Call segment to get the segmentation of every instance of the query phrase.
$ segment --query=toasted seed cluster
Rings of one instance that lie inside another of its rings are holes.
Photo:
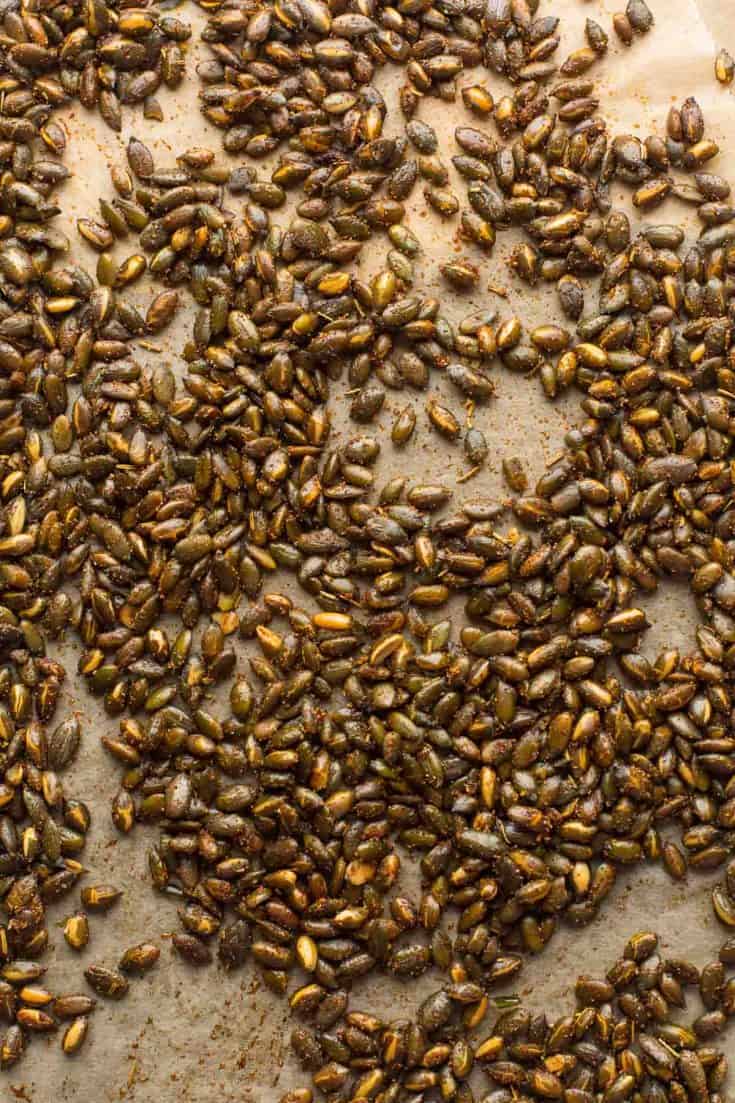
[[[314,1085],[329,1098],[386,1101],[437,1099],[467,1103],[479,1098],[469,1080],[487,1089],[481,1103],[509,1103],[513,1100],[563,1100],[567,1103],[621,1102],[633,1099],[664,1103],[699,1103],[720,1100],[728,1072],[728,1057],[713,1043],[735,1011],[735,976],[727,977],[726,967],[735,961],[732,942],[723,945],[718,959],[700,969],[685,960],[662,957],[657,951],[657,936],[649,931],[633,934],[622,955],[601,979],[581,975],[575,986],[577,1009],[552,1021],[543,1013],[531,1013],[516,996],[489,1000],[481,985],[457,978],[427,997],[419,1008],[416,1021],[384,1021],[369,1012],[350,1011],[339,1025],[298,1026],[292,1040],[304,1067],[313,1069]],[[678,1012],[693,988],[701,998],[703,1012],[687,1025],[679,1021]],[[492,1008],[501,1009],[488,1033],[470,1040],[468,1032],[483,1024]],[[281,1103],[312,1103],[311,1088],[287,1093]]]
[[[145,117],[160,117],[154,94],[163,85],[174,90],[184,77],[185,61],[182,45],[190,36],[190,28],[177,18],[158,11],[154,4],[134,5],[102,0],[68,3],[40,3],[6,0],[0,10],[0,41],[2,49],[3,114],[14,119],[37,117],[42,127],[44,115],[76,98],[87,109],[96,109],[111,130],[120,131],[123,105],[143,104]],[[54,124],[51,140],[41,135],[50,146],[60,129]]]
[[[202,111],[238,162],[192,147],[163,167],[136,137],[111,172],[111,191],[75,228],[98,255],[95,272],[68,261],[69,239],[59,227],[67,134],[54,113],[75,98],[118,131],[128,103],[157,118],[154,91],[183,80],[188,26],[153,5],[0,3],[0,833],[3,1067],[19,1059],[27,1036],[70,1018],[61,1046],[75,1054],[86,1037],[93,997],[44,994],[36,984],[48,938],[45,909],[77,884],[90,814],[59,780],[81,742],[78,719],[55,716],[65,669],[47,654],[63,636],[78,647],[78,673],[111,718],[101,742],[121,769],[111,820],[123,834],[147,824],[151,882],[181,904],[173,948],[192,965],[257,963],[267,984],[316,1025],[294,1031],[294,1049],[330,1102],[474,1099],[466,1079],[475,1058],[486,1065],[503,1103],[522,1092],[572,1103],[664,1094],[678,1103],[716,1098],[722,1066],[693,1035],[641,1028],[667,1021],[677,969],[650,961],[650,936],[605,983],[580,982],[581,1013],[559,1033],[513,1008],[484,1050],[468,1040],[490,1006],[487,990],[512,978],[563,922],[589,924],[623,868],[650,858],[681,879],[689,869],[725,870],[712,898],[720,921],[735,927],[735,766],[730,673],[735,665],[735,507],[733,501],[735,222],[729,184],[707,166],[719,151],[692,96],[669,112],[665,135],[610,134],[588,71],[608,52],[608,32],[587,19],[584,45],[558,64],[558,20],[531,0],[444,0],[440,3],[300,0],[206,4],[209,59],[199,66]],[[395,477],[378,486],[375,466],[386,443],[377,419],[393,392],[405,392],[389,431],[393,446],[408,449],[422,429],[447,451],[461,443],[470,479],[486,462],[491,446],[472,414],[494,397],[496,367],[538,378],[547,398],[576,389],[582,416],[534,487],[517,459],[504,463],[509,500],[461,499],[455,487]],[[455,321],[417,285],[421,240],[406,224],[407,200],[420,185],[427,207],[455,228],[464,253],[442,261],[438,274],[456,292],[477,291],[485,255],[512,228],[509,275],[528,286],[555,286],[562,322],[532,327],[489,306]],[[349,1009],[350,990],[368,976],[411,977],[444,970],[452,981],[414,1023],[399,1029]],[[700,614],[695,651],[643,656],[647,595],[673,580],[690,587]],[[146,942],[84,972],[96,995],[117,1000],[160,956]],[[689,207],[702,225],[695,241],[674,223],[636,225],[611,199],[622,184],[645,214],[670,197]],[[117,888],[87,885],[62,931],[71,949],[88,945],[91,915],[113,909]],[[463,103],[450,160],[466,194],[457,195],[424,99]],[[373,81],[383,65],[401,65],[404,136],[386,137],[387,103]],[[196,315],[175,372],[152,340],[192,300]],[[632,0],[612,25],[626,46],[654,23],[644,0]],[[335,442],[331,419],[345,384],[355,435]],[[421,871],[420,899],[401,896],[401,867],[410,854]],[[461,74],[480,65],[507,83],[500,99]],[[124,293],[146,275],[157,286],[144,313]],[[367,277],[354,266],[367,242],[386,259]],[[451,407],[431,387],[441,376],[457,399]],[[719,994],[708,1014],[727,1016]]]

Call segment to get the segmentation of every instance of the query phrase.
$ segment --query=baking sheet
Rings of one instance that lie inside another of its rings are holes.
[[[144,938],[160,941],[163,953],[157,970],[134,984],[121,1004],[101,1004],[91,1020],[90,1037],[78,1059],[63,1058],[57,1038],[34,1040],[22,1064],[0,1079],[0,1097],[43,1103],[74,1101],[149,1103],[275,1103],[288,1088],[309,1083],[288,1052],[290,1025],[286,1003],[263,988],[252,965],[230,976],[213,967],[196,971],[172,954],[166,936],[178,927],[174,903],[152,892],[144,856],[157,830],[140,824],[128,838],[119,836],[110,822],[109,803],[118,786],[118,768],[100,746],[100,736],[116,732],[117,722],[105,715],[75,678],[76,654],[67,645],[58,649],[70,669],[63,705],[78,710],[83,726],[83,749],[65,781],[71,794],[89,802],[94,822],[85,858],[90,882],[109,881],[126,888],[123,900],[108,917],[91,917],[91,943],[82,955],[73,955],[53,931],[47,982],[56,992],[85,990],[82,969],[94,960],[114,964],[122,949]],[[563,20],[559,60],[583,44],[584,19],[595,18],[610,32],[610,52],[595,70],[603,113],[614,130],[637,134],[662,133],[669,105],[695,93],[704,111],[708,131],[724,150],[712,167],[724,175],[735,175],[735,120],[732,93],[715,83],[712,60],[719,45],[735,50],[735,15],[731,0],[649,0],[658,22],[651,33],[626,50],[617,43],[609,23],[623,2],[542,1],[541,14],[553,11]],[[621,875],[597,922],[582,930],[563,928],[540,959],[531,960],[513,986],[534,1008],[560,1014],[574,1003],[570,988],[579,972],[603,973],[634,930],[653,927],[662,935],[662,950],[703,963],[713,957],[725,934],[712,916],[708,893],[715,877],[692,874],[684,884],[674,885],[660,868],[642,867]],[[60,195],[71,238],[76,217],[95,214],[98,197],[112,194],[108,165],[123,161],[126,142],[133,133],[152,147],[158,165],[173,165],[176,154],[193,145],[219,149],[220,135],[206,124],[198,111],[195,63],[205,52],[197,40],[203,16],[193,5],[181,5],[180,14],[194,25],[185,82],[175,94],[160,92],[165,122],[145,122],[138,111],[125,110],[122,135],[116,136],[78,105],[59,113],[70,135],[66,162],[74,174]],[[510,454],[522,457],[533,480],[561,447],[563,434],[576,416],[576,398],[548,403],[537,382],[496,369],[497,398],[475,416],[491,443],[491,460],[481,476],[457,490],[455,501],[472,496],[503,499],[500,460]],[[455,320],[471,310],[492,305],[531,324],[557,319],[553,292],[529,290],[512,279],[503,262],[513,238],[502,235],[491,258],[483,263],[483,278],[477,292],[457,300],[437,279],[437,264],[451,245],[456,226],[425,212],[419,186],[407,224],[421,237],[424,253],[416,284],[442,296],[443,310]],[[467,469],[459,447],[437,446],[428,433],[416,434],[422,440],[397,454],[385,437],[379,469],[385,479],[399,470],[415,481],[448,481]],[[665,646],[691,647],[694,619],[691,598],[672,584],[647,601],[654,624],[643,646],[648,655]],[[352,1004],[389,1017],[412,1015],[423,997],[437,985],[436,974],[405,985],[374,978],[357,983]],[[471,123],[467,111],[431,100],[418,113],[439,131],[445,161],[454,153],[452,131],[459,122]],[[193,312],[185,309],[159,340],[163,356],[176,368],[176,351],[187,337]],[[336,386],[336,433],[352,436],[358,428],[346,418],[345,382]],[[402,79],[401,70],[388,67],[376,82],[392,104]],[[379,422],[385,430],[395,409],[409,401],[405,391],[390,393]],[[685,209],[671,202],[646,220],[682,222]],[[75,254],[93,271],[96,255],[76,241]],[[478,71],[477,76],[497,95],[503,95],[503,82]],[[49,914],[60,921],[74,908],[70,898]],[[503,300],[488,289],[489,284],[506,286],[509,298]],[[367,271],[379,264],[383,253],[361,262]],[[735,1054],[735,1031],[722,1045]],[[127,255],[124,241],[115,248],[117,260]],[[393,133],[402,125],[397,111],[392,114]],[[237,211],[242,200],[231,196],[226,204]],[[474,83],[473,74],[463,73],[459,83]],[[145,303],[152,293],[143,287],[138,300]],[[138,349],[140,362],[157,354]],[[465,186],[455,177],[458,195]]]

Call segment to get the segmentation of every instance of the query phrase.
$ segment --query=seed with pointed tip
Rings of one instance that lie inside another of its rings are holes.
[[[89,1018],[85,1015],[80,1015],[69,1024],[64,1033],[62,1039],[62,1049],[65,1055],[71,1056],[77,1053],[81,1048],[87,1036],[89,1027]]]
[[[83,949],[89,943],[89,924],[88,919],[85,913],[78,913],[69,917],[65,922],[63,928],[63,934],[68,944],[72,949],[79,950]]]
[[[99,964],[93,964],[86,969],[84,974],[87,981],[95,992],[102,997],[114,1000],[120,1000],[127,994],[129,987],[129,982],[122,973]]]
[[[111,885],[101,884],[92,886],[85,886],[81,891],[81,902],[86,909],[93,912],[106,912],[122,897],[122,891]]]

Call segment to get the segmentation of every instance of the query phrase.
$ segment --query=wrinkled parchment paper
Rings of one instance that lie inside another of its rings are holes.
[[[120,1004],[102,1004],[92,1018],[89,1040],[78,1060],[63,1058],[57,1038],[34,1040],[25,1061],[0,1079],[0,1099],[20,1098],[38,1103],[275,1103],[286,1089],[309,1083],[288,1052],[289,1022],[285,1004],[262,987],[252,966],[228,976],[213,967],[196,972],[172,954],[164,937],[160,965],[150,976],[131,985],[129,997]],[[590,74],[597,79],[602,113],[616,132],[663,133],[668,106],[694,93],[704,110],[708,133],[723,150],[711,168],[735,178],[735,118],[733,93],[717,84],[712,70],[716,48],[725,45],[735,54],[735,2],[725,0],[649,0],[656,19],[654,30],[627,50],[617,43],[609,22],[623,1],[542,0],[540,14],[553,11],[563,19],[559,61],[582,44],[584,19],[595,18],[610,32],[610,53]],[[59,932],[50,955],[49,984],[55,992],[84,990],[82,969],[94,960],[113,964],[124,948],[144,938],[156,941],[178,927],[174,903],[152,892],[144,854],[158,832],[142,824],[128,837],[119,836],[110,822],[109,803],[118,786],[118,769],[98,743],[101,734],[114,734],[117,726],[86,693],[75,677],[76,654],[62,645],[69,668],[64,704],[79,711],[84,733],[82,750],[66,781],[70,794],[89,801],[93,815],[92,839],[84,855],[90,882],[107,880],[126,888],[122,902],[105,918],[91,917],[91,944],[81,956],[72,956]],[[676,886],[657,868],[642,867],[622,876],[597,921],[582,931],[563,928],[539,959],[531,960],[513,986],[533,1008],[561,1014],[573,1005],[571,988],[578,973],[603,974],[634,930],[652,926],[661,933],[663,952],[687,956],[701,965],[713,957],[725,934],[712,915],[709,897],[713,877],[693,874]],[[123,161],[127,139],[134,133],[155,150],[157,165],[173,165],[176,154],[195,144],[219,150],[220,134],[205,123],[198,110],[195,63],[206,54],[197,41],[202,14],[192,5],[182,5],[181,15],[194,25],[186,79],[175,95],[161,91],[164,123],[145,122],[138,111],[125,110],[122,135],[115,136],[78,105],[61,114],[69,135],[67,162],[74,175],[60,194],[70,237],[78,215],[96,215],[98,197],[111,195],[109,164]],[[505,454],[521,456],[533,480],[560,448],[564,432],[577,416],[575,398],[547,403],[537,381],[496,370],[497,398],[475,416],[491,442],[491,459],[481,476],[457,490],[456,502],[473,495],[501,499],[500,461]],[[472,257],[484,266],[479,290],[457,301],[436,278],[437,263],[451,245],[455,229],[427,212],[418,186],[408,224],[421,237],[424,255],[417,283],[442,297],[444,311],[455,320],[474,309],[492,305],[533,325],[557,317],[553,292],[529,290],[513,279],[503,263],[513,239],[502,235],[490,260]],[[417,481],[450,481],[467,468],[458,447],[440,446],[423,431],[400,455],[384,442],[378,485],[399,470]],[[691,647],[694,619],[691,599],[672,585],[647,602],[654,625],[643,644],[650,656],[663,646]],[[405,985],[371,979],[359,985],[352,1004],[392,1017],[413,1015],[421,999],[438,984],[436,975]],[[456,124],[477,125],[463,108],[429,100],[418,112],[440,132],[442,157],[448,162],[454,151],[452,133]],[[191,312],[184,310],[161,339],[162,354],[176,367],[176,354],[191,329]],[[376,81],[389,102],[402,80],[399,69],[386,69]],[[671,201],[646,220],[683,222],[685,208]],[[405,392],[391,392],[381,415],[381,427],[390,426],[393,410],[410,400]],[[338,432],[349,437],[356,432],[337,389]],[[462,73],[460,85],[482,79],[498,97],[504,85],[491,75]],[[96,256],[81,243],[73,247],[92,272]],[[135,249],[132,238],[115,246],[118,261]],[[407,867],[402,888],[416,895],[416,880]],[[368,272],[382,261],[382,252],[360,262]],[[491,283],[508,288],[507,302],[487,289]],[[72,899],[56,907],[59,921],[74,908]],[[152,295],[146,287],[129,295],[146,303]],[[396,111],[387,132],[396,133],[403,123]],[[722,1045],[735,1057],[734,1030]],[[227,207],[238,211],[241,199],[228,196]],[[458,194],[464,196],[464,184],[454,176]],[[246,671],[244,647],[238,670]],[[139,349],[139,360],[156,355]]]

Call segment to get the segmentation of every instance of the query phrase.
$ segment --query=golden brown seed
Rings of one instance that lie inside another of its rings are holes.
[[[81,891],[81,901],[84,907],[90,911],[107,911],[119,900],[122,895],[122,891],[110,885],[102,885],[88,886],[84,887]]]
[[[715,75],[717,80],[724,85],[729,85],[735,76],[735,61],[726,49],[722,48],[718,52],[715,59]]]
[[[63,928],[64,937],[71,948],[77,950],[81,950],[88,944],[89,938],[89,924],[86,914],[82,913],[78,913],[69,917],[65,922]]]
[[[133,974],[141,974],[146,972],[156,964],[160,956],[160,949],[153,944],[144,942],[125,951],[120,960],[119,967],[122,972]]]
[[[88,1034],[89,1020],[87,1016],[82,1015],[74,1019],[66,1029],[62,1038],[62,1047],[64,1054],[70,1056],[76,1054],[81,1048]]]
[[[474,113],[482,116],[486,116],[492,113],[494,106],[494,101],[492,95],[484,86],[478,85],[467,86],[462,89],[462,98],[466,107]]]
[[[97,994],[106,998],[118,1000],[126,995],[130,984],[123,975],[115,970],[94,963],[85,970],[85,977],[90,985]]]
[[[455,440],[459,436],[460,430],[460,425],[453,413],[441,404],[432,400],[426,407],[430,423],[440,434],[451,440]]]

